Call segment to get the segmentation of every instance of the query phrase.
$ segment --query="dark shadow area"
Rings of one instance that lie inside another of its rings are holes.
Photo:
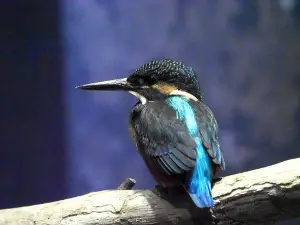
[[[1,129],[0,172],[0,208],[8,208],[48,202],[61,199],[66,196],[65,177],[65,152],[63,123],[64,113],[62,86],[62,62],[59,26],[59,1],[36,1],[32,0],[22,1],[1,1],[1,48],[2,52],[1,63],[1,109],[0,113],[2,122]]]

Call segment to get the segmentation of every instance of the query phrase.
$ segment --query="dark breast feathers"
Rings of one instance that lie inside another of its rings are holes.
[[[189,133],[187,127],[184,121],[178,118],[174,109],[163,100],[158,102],[149,102],[144,105],[138,103],[134,108],[130,116],[130,133],[136,145],[137,149],[143,158],[148,168],[155,179],[162,185],[171,186],[182,184],[191,174],[196,164],[197,156],[197,145],[194,138]],[[213,169],[215,172],[218,167],[224,169],[225,165],[217,137],[218,127],[215,119],[208,107],[199,102],[195,102],[190,104],[193,107],[199,129],[199,135],[205,148],[213,163]]]

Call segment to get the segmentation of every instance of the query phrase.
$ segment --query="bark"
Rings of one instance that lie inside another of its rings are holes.
[[[137,225],[150,224],[210,224],[211,216],[208,210],[197,209],[186,195],[182,191],[170,190],[167,191],[158,189],[148,190],[123,190],[132,188],[135,183],[134,179],[128,179],[119,186],[117,190],[106,190],[56,202],[18,208],[0,210],[0,225],[65,225],[74,224],[78,225],[115,224]],[[300,217],[300,158],[279,163],[268,167],[225,177],[213,186],[213,193],[216,204],[214,210],[214,214],[219,225],[236,224],[271,224],[277,221]]]

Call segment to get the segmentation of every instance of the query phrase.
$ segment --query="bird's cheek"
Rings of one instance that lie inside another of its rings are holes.
[[[159,84],[155,84],[150,87],[156,90],[165,95],[168,95],[175,90],[177,90],[177,89],[174,85],[161,83]]]

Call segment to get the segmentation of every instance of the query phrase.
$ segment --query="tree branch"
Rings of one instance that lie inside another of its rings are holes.
[[[134,179],[130,178],[126,178],[125,181],[122,182],[117,188],[117,190],[131,190],[136,183],[136,181]]]
[[[78,225],[115,224],[129,224],[133,225],[154,224],[203,224],[205,211],[195,208],[193,204],[189,199],[186,194],[180,194],[172,195],[163,193],[157,190],[106,190],[56,202],[18,208],[0,210],[0,225],[63,225],[74,224]],[[300,217],[300,158],[298,158],[260,169],[229,176],[224,178],[214,186],[213,193],[216,204],[214,211],[216,217],[219,225],[235,224],[271,224],[276,221]],[[135,184],[134,180],[127,179],[122,187],[130,188]]]

